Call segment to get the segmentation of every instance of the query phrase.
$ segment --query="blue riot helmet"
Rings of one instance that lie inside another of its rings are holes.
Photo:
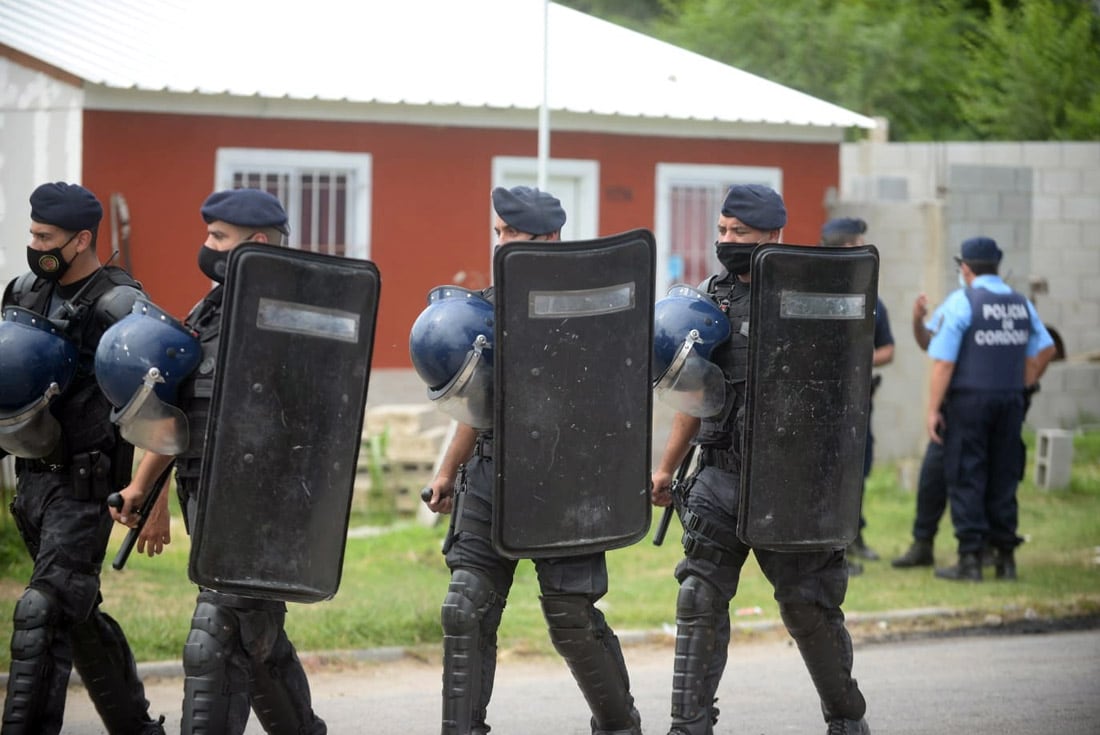
[[[180,384],[197,366],[201,359],[201,347],[194,334],[173,317],[151,302],[139,298],[133,305],[131,313],[107,329],[102,336],[95,354],[95,371],[101,390],[114,407],[110,419],[118,425],[122,437],[134,445],[160,454],[175,455],[185,450],[190,442],[186,415],[176,406]]]
[[[410,354],[414,369],[427,386],[428,397],[444,412],[459,421],[477,429],[490,429],[493,423],[493,387],[492,342],[494,331],[494,309],[492,304],[477,292],[454,286],[443,286],[433,289],[428,296],[428,305],[413,324],[410,335]]]
[[[50,454],[57,445],[61,435],[61,426],[49,409],[52,400],[68,388],[77,371],[79,354],[76,346],[65,337],[59,329],[46,318],[24,308],[12,306],[5,309],[0,324],[0,446],[6,453],[25,458],[41,458]]]
[[[678,284],[671,288],[666,296],[654,304],[654,340],[653,363],[654,387],[657,398],[681,412],[698,417],[712,416],[720,411],[725,401],[725,380],[720,368],[710,360],[713,349],[730,337],[731,329],[728,319],[708,295],[689,286]]]

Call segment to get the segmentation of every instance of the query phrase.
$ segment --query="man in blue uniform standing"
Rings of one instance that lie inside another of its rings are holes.
[[[981,551],[987,541],[994,547],[996,578],[1010,580],[1016,579],[1015,548],[1022,540],[1017,536],[1018,513],[1016,489],[1023,472],[1020,438],[1025,411],[1025,386],[1034,385],[1055,353],[1054,343],[1031,302],[1013,290],[996,274],[1003,254],[995,241],[987,237],[974,237],[963,241],[957,261],[962,287],[951,294],[940,309],[944,322],[930,342],[927,350],[933,361],[927,427],[931,440],[944,445],[944,468],[959,557],[955,566],[935,570],[936,577],[952,580],[982,581]]]
[[[865,244],[864,234],[867,230],[867,224],[863,219],[845,217],[832,219],[823,226],[821,233],[821,245],[827,247],[857,247]],[[895,342],[892,334],[887,310],[881,298],[876,298],[872,367],[875,368],[887,365],[893,360]],[[858,574],[862,572],[862,566],[851,559],[856,557],[876,562],[880,557],[877,552],[868,546],[863,537],[863,530],[867,524],[861,508],[859,526],[860,530],[855,540],[848,546],[849,574]],[[865,481],[872,468],[874,438],[869,422],[867,434],[864,464],[864,477]],[[872,383],[872,398],[880,376],[876,376]]]

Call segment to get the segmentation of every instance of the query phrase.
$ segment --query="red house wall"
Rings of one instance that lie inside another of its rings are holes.
[[[536,156],[537,139],[533,131],[136,113],[91,110],[84,113],[84,182],[105,204],[113,191],[125,195],[131,218],[131,260],[133,273],[159,304],[182,318],[210,284],[197,268],[196,257],[206,233],[198,208],[214,186],[215,155],[220,147],[238,147],[365,152],[372,154],[371,257],[381,271],[382,291],[374,354],[374,367],[409,367],[408,334],[431,286],[452,282],[457,272],[487,271],[487,211],[493,156]],[[840,178],[837,144],[752,142],[557,132],[551,138],[552,156],[600,161],[600,234],[654,226],[656,164],[681,163],[771,166],[783,169],[783,185],[790,221],[783,235],[788,242],[816,242],[823,218],[825,193]],[[106,220],[100,232],[101,242],[109,242]]]

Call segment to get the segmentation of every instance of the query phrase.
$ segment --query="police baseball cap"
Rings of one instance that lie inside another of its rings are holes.
[[[212,194],[205,200],[200,211],[205,222],[220,221],[243,227],[273,228],[285,234],[289,234],[288,217],[286,212],[278,198],[267,192],[257,189],[243,188],[219,191]]]
[[[961,245],[960,255],[955,257],[956,262],[985,263],[997,264],[1002,260],[1003,253],[994,240],[983,236],[966,239]]]
[[[822,239],[833,235],[854,237],[855,236],[865,234],[867,230],[867,225],[865,221],[859,218],[845,217],[833,219],[829,221],[822,227],[821,233]]]
[[[787,213],[782,197],[773,189],[762,185],[750,184],[748,185],[734,185],[729,188],[721,209],[722,215],[735,218],[753,228],[763,231],[780,230],[786,225]]]
[[[494,209],[499,217],[507,224],[519,231],[533,235],[543,235],[559,231],[566,221],[566,214],[559,200],[548,193],[532,187],[518,186],[509,189],[498,187],[493,190],[491,196]]]
[[[30,195],[31,217],[35,222],[52,225],[68,231],[77,231],[88,230],[95,233],[103,215],[102,206],[94,194],[80,185],[63,182],[41,184]]]

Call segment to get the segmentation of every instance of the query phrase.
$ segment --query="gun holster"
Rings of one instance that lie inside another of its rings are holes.
[[[466,470],[465,465],[460,465],[458,474],[452,490],[453,494],[453,502],[448,530],[442,548],[442,552],[445,556],[453,545],[457,531],[457,526],[462,513],[466,492]]]

